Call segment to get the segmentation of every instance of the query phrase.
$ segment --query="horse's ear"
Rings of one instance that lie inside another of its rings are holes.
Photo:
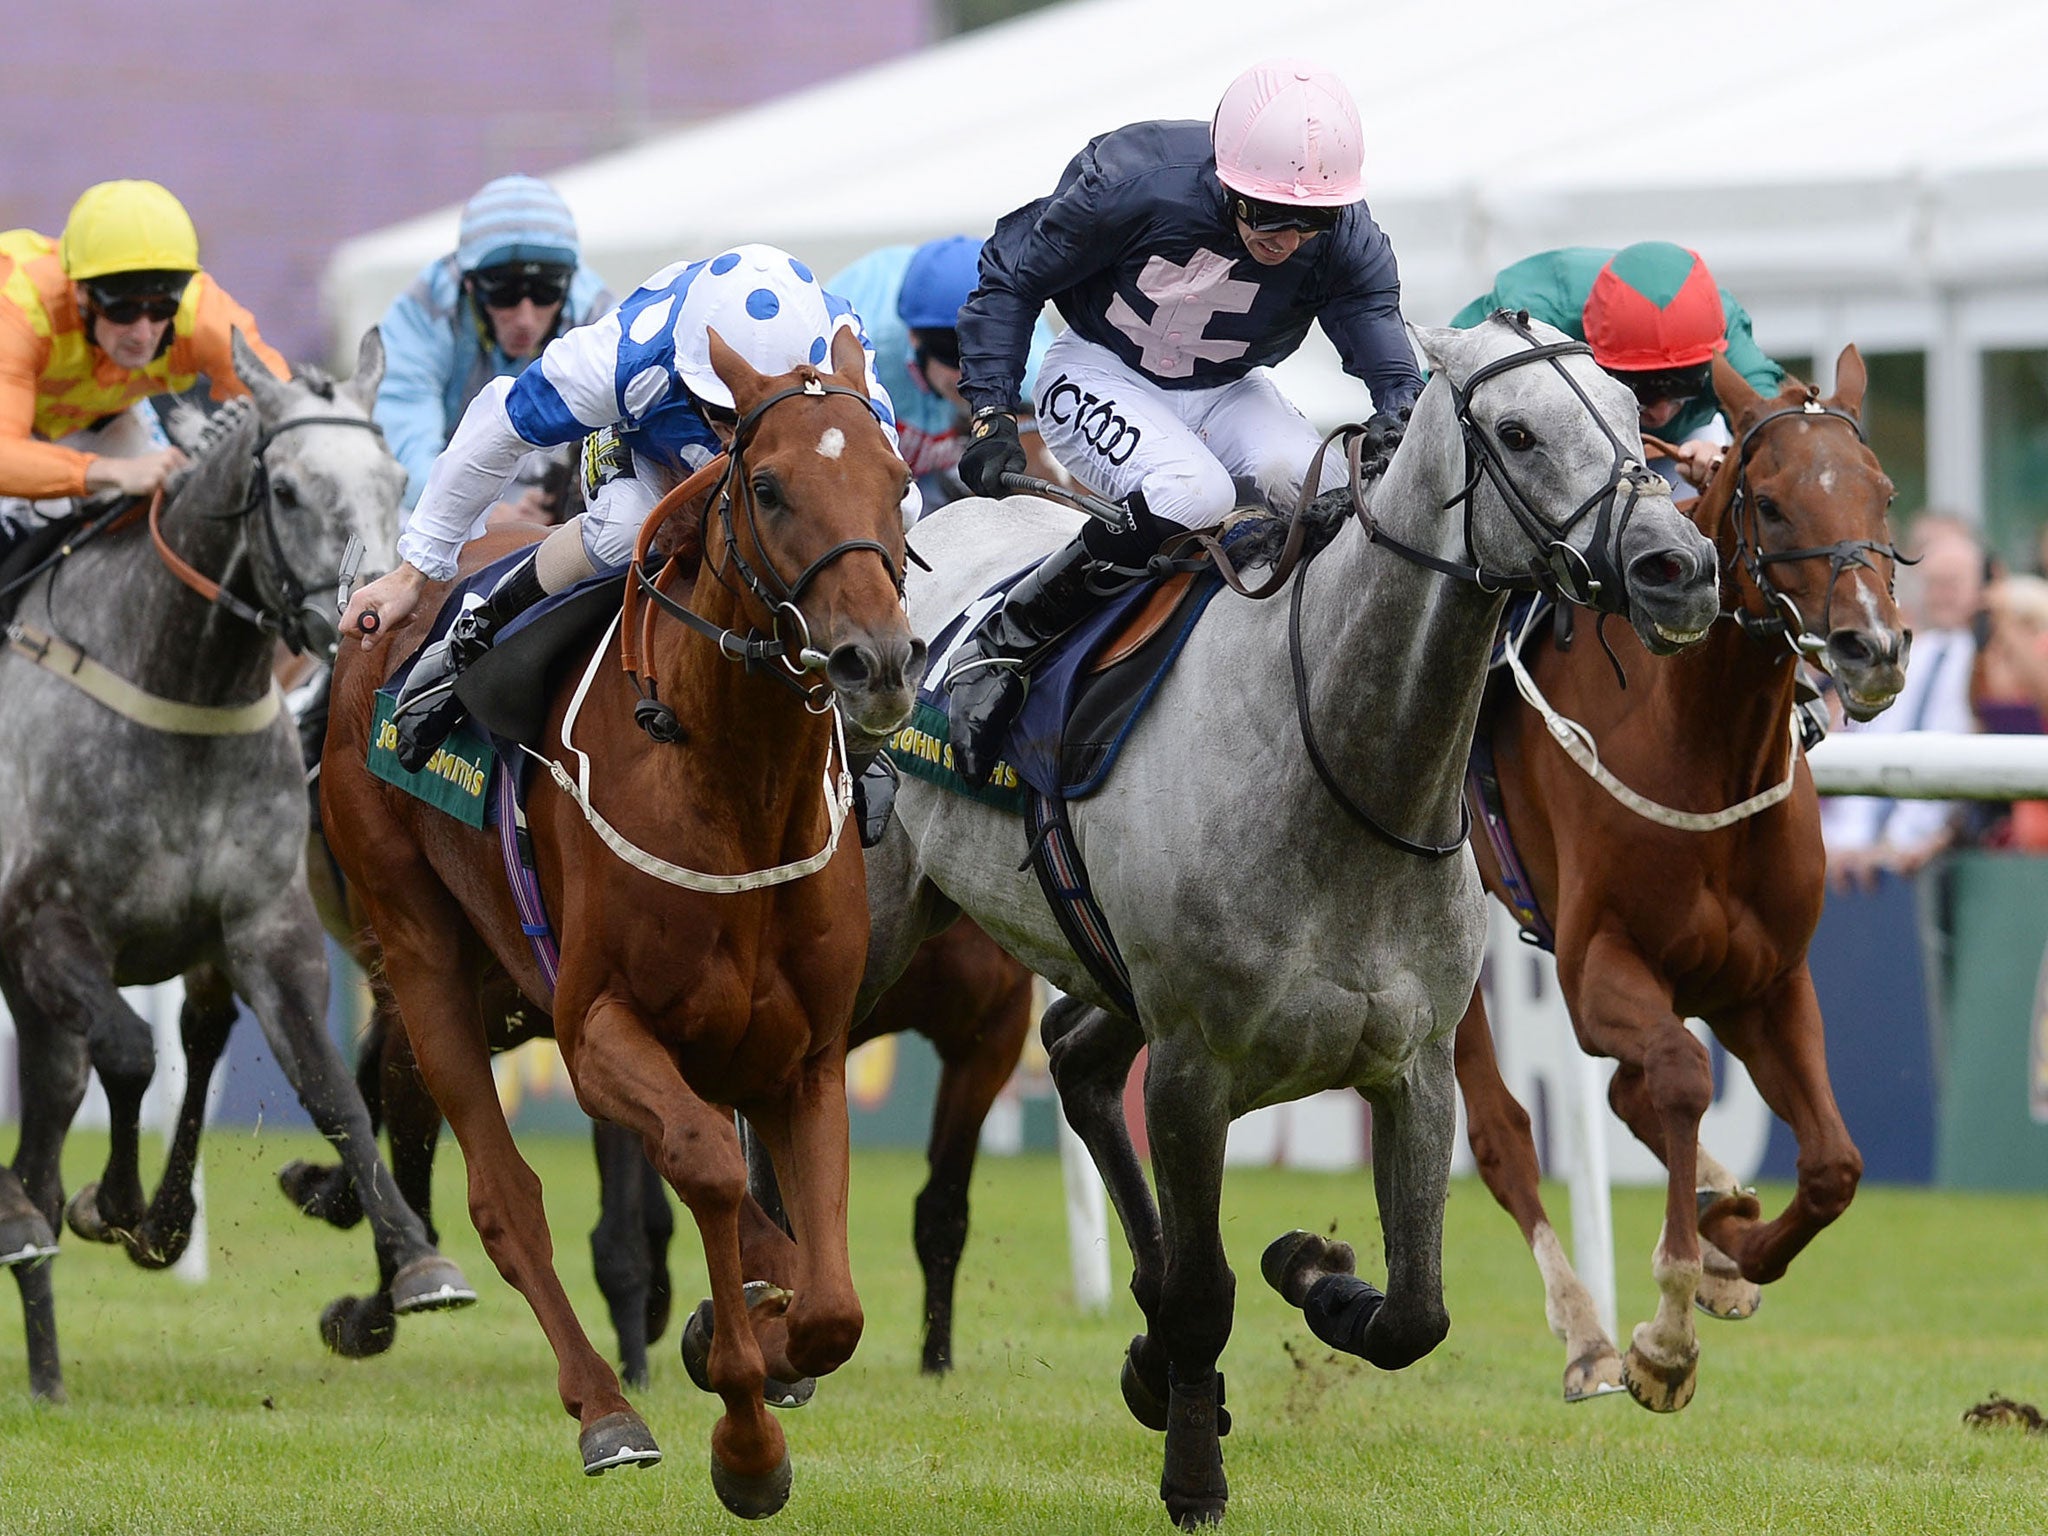
[[[262,416],[274,420],[286,413],[291,397],[287,386],[278,380],[261,357],[248,343],[239,329],[235,327],[231,333],[231,348],[236,375],[255,399]]]
[[[1837,360],[1835,371],[1835,388],[1829,403],[1860,419],[1867,383],[1867,371],[1856,345],[1852,343],[1844,347]]]
[[[830,356],[834,376],[843,383],[865,394],[867,390],[866,352],[852,327],[841,327],[834,333]]]
[[[365,331],[359,346],[355,372],[345,389],[367,413],[373,410],[378,389],[386,367],[386,355],[379,328],[373,325]]]
[[[1762,396],[1722,354],[1717,354],[1712,361],[1712,374],[1714,389],[1724,411],[1731,423],[1741,419],[1745,413],[1753,411],[1762,403]]]
[[[1411,325],[1409,329],[1413,341],[1422,354],[1427,368],[1432,372],[1453,371],[1453,364],[1470,349],[1474,333],[1468,330],[1450,327],[1424,327]]]
[[[707,328],[709,358],[713,371],[731,392],[737,412],[744,416],[750,403],[765,390],[765,379],[745,358],[723,341],[715,328]]]

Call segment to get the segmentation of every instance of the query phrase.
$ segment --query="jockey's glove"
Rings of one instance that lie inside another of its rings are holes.
[[[1004,474],[1023,474],[1027,468],[1027,459],[1020,442],[1018,425],[1014,415],[995,407],[985,407],[974,415],[969,430],[969,440],[960,457],[957,472],[964,483],[978,495],[999,499],[1010,493],[1001,481]]]
[[[1368,475],[1384,472],[1403,438],[1410,413],[1410,407],[1404,406],[1397,410],[1375,412],[1364,425],[1361,458],[1362,469]]]

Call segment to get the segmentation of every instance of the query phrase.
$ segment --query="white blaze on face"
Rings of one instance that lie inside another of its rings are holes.
[[[821,436],[816,449],[819,455],[829,460],[835,460],[841,456],[845,446],[845,438],[843,432],[838,427],[828,427]]]

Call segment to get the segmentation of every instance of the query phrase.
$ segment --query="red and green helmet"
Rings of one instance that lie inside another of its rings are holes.
[[[1626,246],[1614,254],[1596,276],[1582,312],[1585,334],[1600,367],[1616,372],[1646,372],[1698,367],[1726,349],[1726,318],[1717,284],[1697,253],[1667,241],[1646,241]]]

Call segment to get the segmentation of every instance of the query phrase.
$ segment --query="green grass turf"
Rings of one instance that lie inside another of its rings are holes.
[[[1513,1227],[1474,1181],[1453,1185],[1445,1249],[1452,1336],[1429,1359],[1393,1376],[1328,1352],[1258,1279],[1257,1254],[1284,1227],[1333,1223],[1375,1259],[1380,1248],[1368,1177],[1233,1169],[1226,1186],[1225,1243],[1240,1278],[1236,1330],[1224,1362],[1237,1429],[1225,1443],[1234,1532],[2048,1532],[2048,1436],[1964,1428],[1958,1415],[1992,1389],[2048,1401],[2048,1200],[1868,1189],[1743,1324],[1704,1319],[1699,1396],[1680,1415],[1655,1417],[1622,1398],[1566,1407],[1558,1395],[1563,1353],[1544,1330],[1534,1269]],[[198,1289],[68,1238],[55,1270],[70,1406],[31,1407],[14,1308],[0,1324],[0,1531],[12,1536],[109,1532],[622,1533],[733,1531],[705,1475],[714,1400],[693,1390],[666,1339],[638,1405],[669,1455],[659,1468],[585,1479],[538,1326],[483,1256],[464,1212],[459,1157],[445,1149],[436,1192],[447,1246],[483,1294],[472,1310],[403,1322],[395,1350],[370,1363],[327,1356],[314,1329],[321,1304],[370,1275],[368,1236],[333,1233],[291,1213],[270,1181],[274,1167],[315,1150],[311,1138],[221,1128],[206,1147],[214,1278]],[[916,1371],[920,1288],[908,1228],[923,1162],[912,1154],[864,1153],[854,1167],[851,1242],[868,1328],[857,1357],[786,1424],[796,1491],[774,1526],[784,1533],[1167,1531],[1156,1493],[1161,1441],[1129,1420],[1115,1386],[1122,1348],[1138,1321],[1122,1287],[1107,1317],[1080,1317],[1071,1306],[1058,1172],[1051,1158],[987,1159],[976,1177],[974,1228],[962,1273],[956,1373],[936,1383]],[[563,1277],[594,1339],[613,1342],[587,1259],[595,1180],[586,1142],[533,1137],[527,1148],[548,1189]],[[1648,1315],[1655,1194],[1619,1195],[1624,1326]],[[686,1222],[675,1250],[679,1315],[702,1291],[702,1264]],[[94,1173],[104,1139],[77,1136],[67,1162],[73,1186]]]

